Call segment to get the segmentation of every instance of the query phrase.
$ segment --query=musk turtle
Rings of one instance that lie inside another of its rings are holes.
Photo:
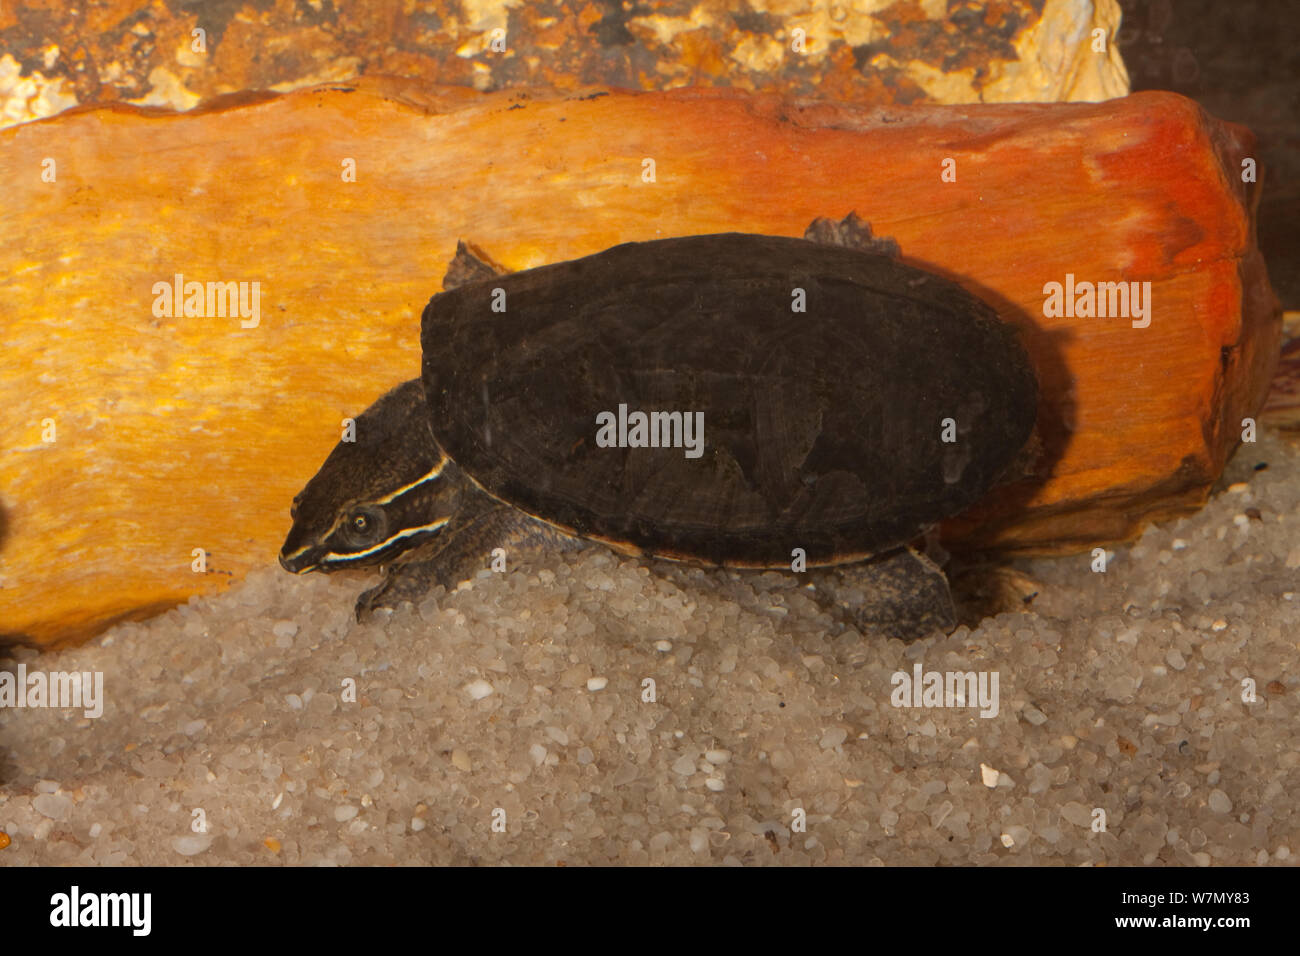
[[[752,569],[844,568],[869,596],[853,613],[858,624],[907,636],[953,625],[953,607],[942,571],[906,546],[937,521],[965,510],[997,482],[1032,435],[1036,414],[1037,380],[1016,334],[989,306],[951,281],[904,263],[854,215],[839,223],[818,219],[802,239],[730,233],[622,244],[588,257],[506,274],[461,243],[440,292],[429,301],[422,318],[423,376],[395,387],[357,418],[355,442],[340,442],[296,499],[280,562],[293,573],[386,565],[386,579],[358,600],[357,613],[415,598],[439,582],[450,590],[492,563],[494,550],[570,549],[588,539],[643,557]]]

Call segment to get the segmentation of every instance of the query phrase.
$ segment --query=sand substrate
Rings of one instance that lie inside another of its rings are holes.
[[[788,575],[650,568],[602,549],[555,556],[535,567],[492,575],[357,626],[352,602],[374,575],[295,577],[269,566],[216,599],[199,599],[146,623],[120,626],[89,645],[55,655],[21,651],[6,669],[103,671],[106,703],[98,720],[72,710],[0,710],[0,827],[11,837],[0,864],[580,864],[711,863],[740,864],[1293,864],[1300,855],[1300,673],[1300,454],[1269,435],[1238,453],[1222,490],[1200,514],[1150,531],[1134,546],[1116,549],[1105,573],[1091,571],[1089,555],[1016,564],[1040,589],[1028,613],[1006,613],[941,639],[868,641],[833,621]],[[894,707],[892,674],[927,671],[997,674],[999,712],[983,718],[975,707]]]

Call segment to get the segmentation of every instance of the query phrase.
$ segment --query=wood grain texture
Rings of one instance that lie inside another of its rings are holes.
[[[1260,407],[1278,353],[1279,313],[1252,237],[1256,189],[1237,175],[1254,142],[1246,130],[1216,121],[1180,96],[1150,93],[1099,104],[864,109],[715,90],[565,95],[418,89],[403,81],[379,79],[288,94],[237,96],[184,115],[117,106],[79,111],[0,132],[0,174],[9,192],[0,210],[0,321],[5,349],[0,416],[0,631],[43,642],[84,637],[117,618],[150,613],[272,562],[289,523],[288,504],[339,437],[340,421],[419,370],[419,312],[439,284],[459,238],[469,239],[511,270],[587,255],[623,241],[728,231],[800,236],[812,219],[858,213],[901,244],[904,260],[954,278],[1020,327],[1043,386],[1039,422],[1051,475],[1012,487],[948,530],[951,544],[1049,552],[1129,537],[1148,521],[1197,507],[1240,436],[1240,420]],[[1043,285],[1069,274],[1092,281],[1151,281],[1154,319],[1142,330],[1121,319],[1044,318]],[[178,274],[200,281],[261,283],[261,322],[244,329],[237,317],[155,317],[153,286]],[[207,574],[191,571],[193,548],[208,551]],[[956,159],[957,182],[940,182],[941,162]],[[343,160],[356,160],[358,182],[341,181]],[[44,159],[56,161],[57,182],[41,181]],[[656,182],[642,181],[643,159],[656,160]]]

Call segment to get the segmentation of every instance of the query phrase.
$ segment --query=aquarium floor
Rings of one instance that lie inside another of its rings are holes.
[[[1090,555],[1017,564],[1039,590],[1027,613],[1007,613],[920,643],[865,639],[834,624],[790,578],[674,568],[664,573],[599,549],[552,557],[546,565],[495,575],[360,626],[352,620],[352,602],[373,576],[291,576],[269,566],[217,598],[199,599],[146,623],[121,625],[91,644],[56,654],[19,653],[27,669],[104,672],[106,707],[97,720],[70,710],[0,710],[0,827],[10,836],[0,864],[810,864],[1294,864],[1300,855],[1300,453],[1268,434],[1236,455],[1224,489],[1198,515],[1149,531],[1133,546],[1114,549],[1105,574],[1090,571]],[[986,719],[974,707],[895,708],[892,674],[922,670],[997,673],[1000,711]]]

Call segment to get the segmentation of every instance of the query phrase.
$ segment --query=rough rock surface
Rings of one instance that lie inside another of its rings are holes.
[[[198,5],[182,0],[104,0],[88,19],[77,5],[55,4],[51,10],[0,5],[0,125],[48,116],[70,105],[115,100],[184,110],[217,95],[242,90],[284,91],[382,73],[483,90],[545,86],[568,90],[591,84],[650,90],[712,85],[824,98],[859,104],[1081,101],[1123,96],[1129,91],[1125,68],[1114,42],[1121,18],[1117,0],[1005,0],[976,4],[949,4],[944,0],[754,0],[643,0],[637,2],[450,0],[353,0],[347,3],[226,3]]]

